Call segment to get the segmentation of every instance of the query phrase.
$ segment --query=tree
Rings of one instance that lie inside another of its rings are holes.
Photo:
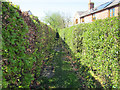
[[[64,16],[65,23],[65,27],[69,27],[70,23],[73,23],[71,21],[71,17],[69,13],[66,13]]]
[[[57,29],[61,29],[67,27],[68,27],[68,23],[70,22],[70,18],[69,17],[65,18],[67,17],[60,15],[62,14],[56,12],[51,14],[50,13],[46,13],[46,15],[44,19],[43,20],[44,22],[50,25],[54,28]]]

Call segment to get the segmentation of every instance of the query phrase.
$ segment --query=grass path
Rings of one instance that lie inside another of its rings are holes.
[[[84,66],[79,63],[75,62],[74,64],[74,61],[76,61],[75,58],[74,58],[69,54],[71,53],[67,50],[68,49],[63,46],[65,45],[60,44],[56,45],[59,46],[55,49],[56,51],[56,53],[54,53],[53,61],[50,64],[50,68],[53,67],[52,70],[49,70],[47,69],[45,72],[49,73],[50,74],[46,77],[44,77],[44,74],[41,80],[40,78],[41,82],[41,83],[40,87],[45,88],[90,88],[90,87],[92,88],[101,87],[100,83],[96,80],[90,75],[89,70],[86,66]],[[48,72],[46,71],[48,70]]]

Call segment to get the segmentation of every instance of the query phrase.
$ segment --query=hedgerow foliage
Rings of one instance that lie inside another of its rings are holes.
[[[105,88],[108,87],[118,88],[120,86],[119,83],[119,62],[119,58],[118,53],[120,48],[119,47],[119,26],[119,21],[118,17],[112,17],[114,18],[109,18],[102,20],[97,20],[94,22],[85,24],[81,24],[68,28],[60,30],[59,29],[59,33],[63,40],[68,44],[71,49],[76,55],[79,59],[78,62],[80,62],[84,65],[88,66],[91,71],[96,79],[98,79]]]
[[[27,88],[38,85],[41,83],[39,79],[43,70],[44,65],[48,64],[48,62],[53,60],[54,55],[55,51],[53,49],[55,45],[55,35],[56,35],[53,29],[42,23],[38,20],[38,18],[32,15],[30,17],[27,13],[23,13],[20,11],[18,6],[13,6],[13,4],[4,2],[2,5],[2,44],[3,50],[2,57],[3,65],[2,63],[3,79],[3,88],[12,87]],[[84,65],[89,67],[91,74],[93,74],[96,79],[100,81],[104,88],[105,87],[119,87],[119,67],[119,58],[118,54],[119,48],[119,25],[118,27],[119,21],[120,20],[115,17],[112,18],[110,18],[103,20],[98,20],[92,23],[84,24],[82,24],[61,30],[59,30],[59,33],[63,40],[68,44],[71,49],[76,55],[78,61],[75,61],[81,63]],[[89,81],[88,84],[90,83]]]
[[[26,13],[22,13],[19,9],[19,7],[15,6],[12,3],[4,2],[2,4],[2,43],[3,49],[2,58],[3,62],[2,66],[3,76],[3,88],[7,88],[7,87],[11,88],[12,87],[27,88],[31,86],[31,85],[35,85],[40,82],[37,81],[38,77],[40,77],[42,69],[42,68],[46,62],[47,61],[52,60],[54,51],[53,50],[55,33],[53,29],[42,23],[36,17],[32,16],[31,17],[27,14]]]

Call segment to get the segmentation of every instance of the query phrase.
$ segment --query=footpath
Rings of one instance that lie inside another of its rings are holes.
[[[101,87],[100,83],[92,77],[88,71],[89,69],[85,66],[80,65],[80,63],[76,62],[75,57],[72,56],[70,50],[68,50],[68,49],[64,43],[65,42],[59,43],[56,41],[57,43],[54,50],[55,50],[54,57],[53,56],[53,61],[50,62],[48,66],[45,66],[43,72],[41,74],[41,78],[40,76],[41,83],[40,85],[36,87],[36,89],[43,88],[90,88],[90,87],[92,88]]]

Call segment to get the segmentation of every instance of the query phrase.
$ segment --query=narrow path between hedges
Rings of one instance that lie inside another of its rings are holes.
[[[43,72],[42,74],[42,78],[40,79],[42,82],[37,88],[37,89],[42,87],[43,88],[80,88],[101,87],[100,83],[93,78],[88,71],[89,69],[85,66],[83,66],[76,62],[75,58],[71,55],[70,51],[67,50],[67,49],[63,43],[58,43],[55,47],[55,51],[53,59],[53,61],[49,64],[50,65],[45,67]]]

